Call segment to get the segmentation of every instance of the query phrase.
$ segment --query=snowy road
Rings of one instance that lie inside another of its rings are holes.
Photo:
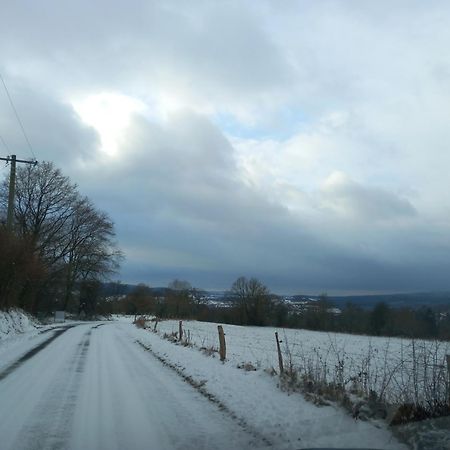
[[[118,323],[80,324],[63,332],[50,342],[27,355],[17,355],[16,364],[0,371],[0,445],[1,449],[153,449],[219,449],[264,447],[264,443],[221,411],[135,342],[125,326]],[[56,331],[50,331],[49,338]]]

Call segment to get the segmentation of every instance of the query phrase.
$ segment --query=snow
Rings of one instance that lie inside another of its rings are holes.
[[[395,449],[406,448],[393,437],[384,424],[356,421],[340,408],[329,406],[318,407],[308,402],[298,393],[289,395],[278,388],[276,380],[263,371],[246,371],[239,369],[230,361],[224,364],[219,359],[206,356],[195,348],[176,345],[147,330],[135,329],[127,332],[162,358],[168,361],[203,386],[207,391],[222,402],[239,417],[246,421],[249,426],[261,433],[277,448],[334,447],[346,447]],[[243,360],[234,353],[231,360],[235,362]],[[164,322],[160,324],[171,331],[171,324]],[[242,333],[253,331],[240,326]]]
[[[69,329],[38,353],[0,381],[0,432],[2,449],[58,448],[79,449],[201,449],[260,448],[263,443],[226,415],[143,349],[133,339],[133,324],[110,323],[84,324]]]
[[[12,309],[8,311],[0,311],[0,342],[4,341],[4,340],[29,331],[35,331],[39,326],[38,322],[33,318],[29,315],[19,309]]]
[[[147,330],[136,328],[128,317],[114,321],[78,324],[66,330],[49,330],[41,334],[28,330],[13,346],[0,342],[0,357],[7,355],[10,364],[58,332],[59,336],[5,375],[3,358],[0,365],[0,432],[2,449],[55,448],[82,449],[199,449],[260,448],[295,449],[309,447],[353,447],[389,449],[407,449],[393,437],[383,423],[356,421],[337,406],[315,406],[296,393],[289,395],[277,388],[277,378],[261,370],[247,372],[236,367],[238,362],[248,361],[253,355],[253,361],[261,367],[273,363],[271,355],[263,355],[259,348],[268,349],[268,329],[224,326],[230,359],[223,364],[217,357],[207,356],[198,349],[174,344]],[[206,326],[213,346],[214,324],[194,323],[188,324],[199,333]],[[157,325],[170,331],[178,322],[164,322]]]
[[[12,309],[8,311],[0,311],[0,370],[10,364],[17,356],[25,352],[32,345],[36,345],[45,340],[46,336],[40,335],[40,331],[43,331],[43,327],[39,325],[38,321],[31,316],[18,309]]]
[[[58,324],[52,323],[44,325],[31,315],[19,309],[11,309],[8,311],[0,311],[0,371],[4,369],[20,356],[24,354],[31,348],[40,344],[49,338],[49,333],[53,330],[63,328],[71,324],[75,324],[80,323],[75,321],[68,321],[64,324]]]
[[[386,400],[394,402],[406,402],[412,400],[404,397],[407,389],[412,393],[414,380],[413,373],[415,368],[417,374],[426,375],[425,361],[429,372],[428,377],[432,373],[441,383],[442,390],[440,394],[444,396],[446,373],[445,355],[450,353],[450,343],[429,341],[367,336],[320,332],[294,329],[280,329],[269,327],[259,327],[223,325],[226,337],[227,357],[228,363],[235,366],[249,363],[260,369],[278,369],[278,357],[275,339],[275,331],[279,333],[285,365],[290,362],[303,372],[310,369],[319,370],[328,381],[335,381],[336,376],[341,375],[344,382],[357,378],[359,373],[365,375],[358,380],[367,390],[384,391]],[[218,348],[217,324],[208,322],[184,321],[183,326],[184,332],[196,347]],[[157,327],[160,334],[177,332],[179,321],[167,320],[158,323]],[[426,396],[426,379],[419,376],[419,395]],[[413,351],[416,356],[416,367],[413,362]],[[342,369],[340,374],[337,369],[338,366]]]

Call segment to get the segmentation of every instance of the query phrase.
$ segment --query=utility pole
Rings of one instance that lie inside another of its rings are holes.
[[[11,163],[10,171],[9,190],[8,202],[7,219],[7,229],[10,233],[13,227],[14,209],[15,198],[16,176],[16,163],[22,163],[36,165],[37,161],[18,160],[15,155],[5,157],[0,157],[0,159]]]

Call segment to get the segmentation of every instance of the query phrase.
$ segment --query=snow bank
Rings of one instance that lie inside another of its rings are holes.
[[[39,326],[39,322],[30,315],[19,309],[12,309],[8,311],[0,311],[0,342],[5,340],[27,332],[36,330]]]
[[[12,309],[8,311],[0,311],[0,371],[16,360],[20,356],[29,351],[31,347],[39,344],[49,337],[45,334],[42,334],[42,331],[53,326],[43,326],[32,316],[19,309]]]

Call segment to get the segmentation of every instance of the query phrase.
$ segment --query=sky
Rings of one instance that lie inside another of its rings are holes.
[[[256,277],[278,293],[366,293],[450,290],[450,203],[448,174],[450,169],[450,5],[449,1],[391,0],[206,1],[82,0],[74,2],[56,0],[24,1],[1,0],[0,7],[0,69],[21,118],[38,161],[52,161],[115,222],[118,242],[126,257],[117,279],[163,287],[175,278],[189,280],[194,286],[206,289],[228,289],[238,276]],[[0,89],[0,141],[0,154],[32,158],[4,91]],[[0,178],[7,176],[7,168],[0,166]]]

